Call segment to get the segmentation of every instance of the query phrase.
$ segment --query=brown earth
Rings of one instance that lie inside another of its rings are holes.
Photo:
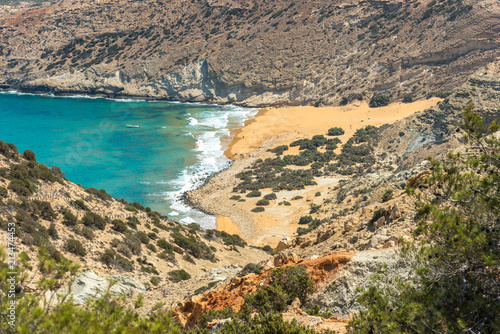
[[[230,306],[236,311],[240,310],[244,304],[244,296],[254,292],[258,289],[265,283],[266,277],[270,274],[271,270],[263,270],[259,275],[251,274],[241,278],[236,278],[229,284],[220,290],[207,293],[193,298],[173,308],[177,318],[182,323],[188,328],[191,328],[200,318],[202,314],[210,310],[220,310]],[[311,260],[302,260],[292,256],[291,261],[283,265],[297,265],[304,266],[310,274],[310,278],[314,280],[316,285],[320,285],[324,281],[331,279],[339,269],[349,261],[353,254],[347,253],[338,253]]]

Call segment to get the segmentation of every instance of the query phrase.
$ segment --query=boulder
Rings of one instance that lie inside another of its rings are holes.
[[[279,242],[277,246],[274,250],[275,255],[283,250],[288,248],[292,246],[292,243],[290,238],[288,237],[286,237],[279,241]]]
[[[172,249],[179,254],[183,255],[184,253],[184,249],[183,249],[179,246],[177,245],[172,243],[171,246],[172,244]]]
[[[378,228],[384,225],[386,221],[385,216],[383,216],[378,219],[378,220],[373,223],[373,227],[376,228]]]
[[[333,231],[331,230],[325,230],[327,231],[319,232],[317,234],[316,243],[320,243],[327,240],[328,239],[333,235]]]
[[[356,227],[357,223],[357,219],[354,217],[349,217],[344,223],[344,232],[347,232],[345,233],[352,231]]]
[[[277,267],[290,263],[297,263],[299,262],[299,258],[295,253],[290,251],[286,252],[283,252],[283,251],[274,256],[274,266]]]
[[[397,204],[395,204],[391,210],[389,217],[390,220],[395,220],[400,218],[401,217],[401,213],[399,209]]]
[[[398,238],[394,236],[390,236],[379,234],[375,234],[370,240],[367,244],[366,246],[369,250],[371,248],[376,249],[387,248],[396,246],[398,243]]]

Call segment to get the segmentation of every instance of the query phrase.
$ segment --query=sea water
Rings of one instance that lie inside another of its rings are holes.
[[[0,94],[0,140],[15,144],[20,152],[29,149],[36,153],[38,161],[49,166],[55,165],[62,169],[68,179],[83,186],[104,189],[115,198],[123,198],[130,202],[138,202],[184,223],[195,222],[206,228],[215,228],[215,218],[192,209],[182,203],[179,196],[186,190],[194,189],[209,175],[229,166],[229,160],[223,155],[223,151],[230,139],[230,130],[242,126],[245,120],[255,115],[256,110],[237,107],[152,101],[94,98],[82,96],[63,97],[47,96],[7,92]],[[139,128],[131,128],[126,125],[139,125]]]

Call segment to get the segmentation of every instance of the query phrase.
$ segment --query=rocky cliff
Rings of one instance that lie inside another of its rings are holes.
[[[181,0],[164,2],[159,0],[82,2],[73,0],[65,0],[57,3],[46,2],[6,9],[0,16],[0,69],[3,73],[0,79],[0,88],[40,92],[101,94],[115,97],[128,96],[238,104],[252,106],[279,104],[334,104],[353,93],[361,93],[366,98],[379,93],[389,94],[393,100],[409,95],[414,98],[452,90],[465,82],[465,78],[500,55],[500,6],[496,0],[411,1],[391,0],[369,1],[347,0],[325,1],[249,1]]]

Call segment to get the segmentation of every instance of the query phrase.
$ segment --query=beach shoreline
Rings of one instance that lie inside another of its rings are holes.
[[[298,219],[308,212],[311,202],[318,200],[314,194],[318,192],[327,192],[330,187],[335,186],[343,178],[337,177],[320,179],[317,186],[311,186],[301,191],[278,192],[278,201],[290,201],[295,195],[300,195],[304,199],[294,201],[292,206],[280,206],[266,207],[266,211],[262,213],[250,212],[255,206],[254,199],[244,197],[245,201],[234,201],[229,199],[233,194],[233,188],[241,181],[235,176],[259,159],[265,159],[275,156],[266,150],[280,145],[287,145],[295,140],[321,134],[326,135],[329,128],[337,126],[345,129],[345,134],[338,137],[345,143],[353,135],[356,130],[368,125],[379,126],[396,122],[417,112],[434,107],[441,99],[433,98],[409,103],[393,103],[387,106],[378,108],[369,108],[368,103],[358,101],[347,106],[323,107],[304,106],[294,107],[269,107],[260,109],[254,117],[246,121],[244,126],[231,132],[232,138],[224,152],[225,156],[232,161],[232,165],[227,169],[216,174],[200,188],[189,192],[187,196],[192,203],[215,216],[217,221],[216,226],[217,230],[239,235],[250,244],[258,246],[270,245],[275,246],[281,238],[293,236],[299,226]],[[295,154],[299,151],[294,146],[284,154]]]

